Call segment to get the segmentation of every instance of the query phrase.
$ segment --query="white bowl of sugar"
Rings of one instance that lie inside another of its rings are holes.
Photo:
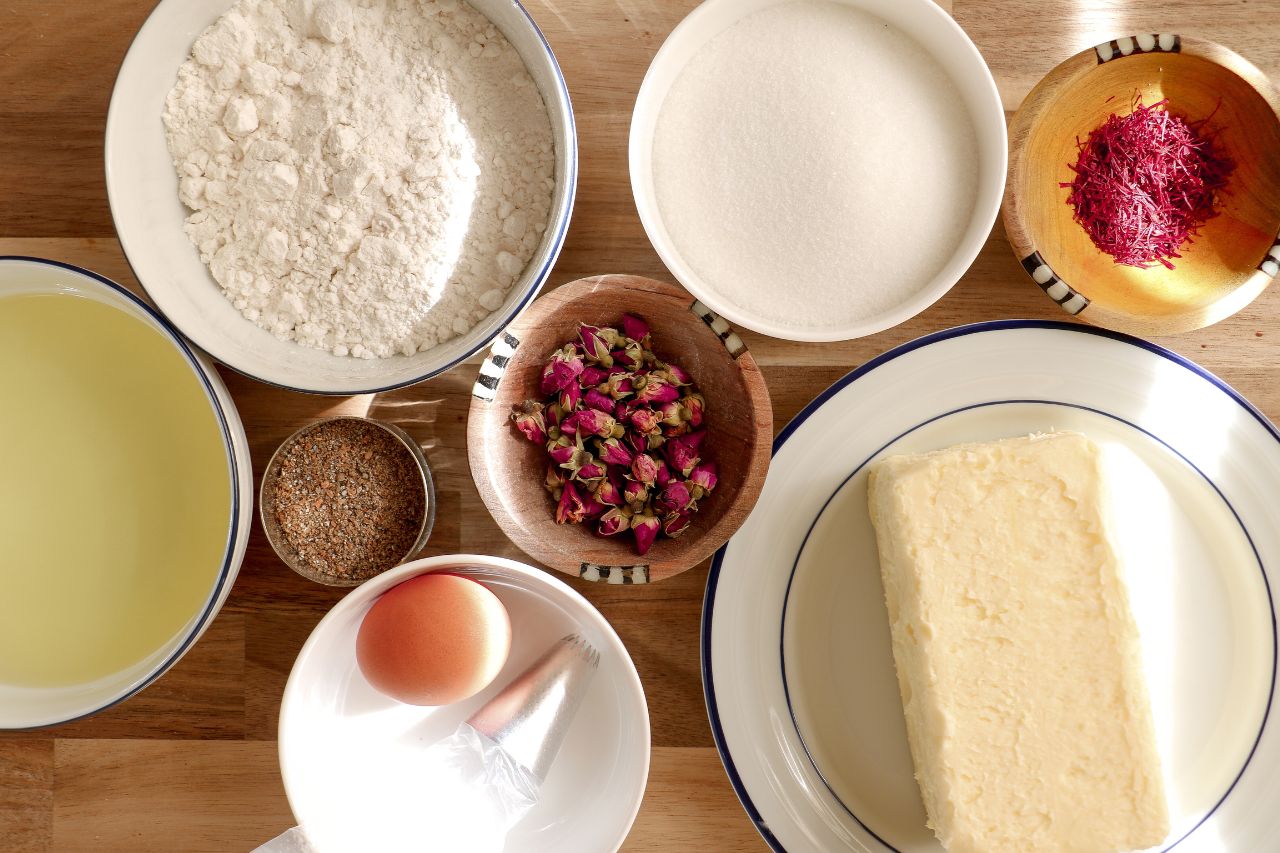
[[[634,199],[648,237],[674,276],[702,302],[737,325],[781,339],[831,342],[864,336],[895,326],[931,306],[961,278],[983,245],[998,214],[1007,164],[1006,126],[1000,97],[983,57],[959,26],[930,0],[706,0],[675,29],[655,56],[638,94],[630,131],[629,162]]]

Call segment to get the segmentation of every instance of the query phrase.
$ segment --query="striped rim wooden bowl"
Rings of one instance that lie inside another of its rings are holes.
[[[743,522],[759,496],[769,466],[773,433],[771,401],[763,378],[747,348],[728,324],[676,285],[630,275],[604,275],[571,282],[543,295],[495,341],[475,383],[466,430],[471,471],[482,500],[506,535],[525,552],[547,566],[585,579],[610,583],[637,584],[660,580],[695,566],[724,544]],[[635,553],[631,536],[599,537],[585,524],[557,524],[554,518],[555,503],[543,486],[548,460],[544,448],[527,441],[511,423],[512,409],[528,399],[541,399],[539,384],[542,370],[551,353],[576,337],[579,323],[614,327],[626,312],[637,314],[650,324],[654,351],[685,368],[706,400],[704,457],[717,464],[719,475],[715,490],[701,501],[690,526],[678,539],[660,537],[643,557]]]
[[[1240,310],[1260,294],[1280,270],[1280,93],[1258,68],[1225,47],[1202,39],[1155,33],[1119,38],[1084,51],[1059,64],[1031,91],[1011,122],[1009,170],[1003,209],[1006,232],[1020,263],[1038,286],[1065,311],[1097,325],[1141,335],[1179,333],[1210,325]],[[1112,114],[1127,114],[1136,96],[1149,105],[1167,98],[1169,111],[1190,120],[1206,119],[1220,149],[1236,164],[1228,186],[1219,199],[1218,212],[1181,251],[1172,271],[1158,264],[1148,270],[1119,265],[1094,246],[1067,203],[1072,164],[1078,157],[1077,144]]]

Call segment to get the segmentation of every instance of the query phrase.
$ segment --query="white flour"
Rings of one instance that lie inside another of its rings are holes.
[[[680,256],[708,285],[744,313],[791,328],[832,329],[873,318],[897,306],[932,280],[953,253],[972,217],[976,200],[977,147],[974,129],[957,88],[936,61],[908,36],[863,11],[826,0],[803,0],[770,6],[748,15],[706,43],[685,66],[661,105],[653,145],[654,184],[661,216]]]
[[[467,331],[499,307],[538,245],[547,223],[553,184],[552,136],[546,106],[517,53],[484,15],[456,0],[241,0],[197,41],[168,98],[164,120],[179,176],[181,201],[193,210],[185,228],[226,295],[244,316],[281,338],[347,355],[370,358],[418,352]]]

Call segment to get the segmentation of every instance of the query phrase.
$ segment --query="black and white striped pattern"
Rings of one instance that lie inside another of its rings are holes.
[[[1172,34],[1149,34],[1144,34],[1116,39],[1096,46],[1095,51],[1100,65],[1113,59],[1137,53],[1159,52],[1178,53],[1182,49],[1180,36]]]
[[[504,331],[500,334],[491,347],[489,356],[482,362],[479,375],[473,387],[473,396],[487,403],[495,399],[499,382],[509,363],[512,356],[519,344],[519,340],[509,333]]]
[[[1021,262],[1025,270],[1047,295],[1060,305],[1068,314],[1077,315],[1091,303],[1088,299],[1071,288],[1057,276],[1037,252],[1034,252]]]
[[[735,359],[746,352],[746,347],[729,323],[702,303],[695,300],[689,308],[692,312],[701,319],[715,332],[727,349],[731,357]]]
[[[1274,278],[1280,273],[1280,235],[1278,235],[1275,242],[1258,266],[1258,269],[1267,275]]]
[[[614,584],[647,584],[649,580],[649,565],[619,566],[607,566],[583,562],[580,567],[580,578],[590,581]]]

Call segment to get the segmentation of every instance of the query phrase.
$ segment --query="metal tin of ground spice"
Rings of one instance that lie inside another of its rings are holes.
[[[322,421],[300,430],[282,444],[269,463],[263,479],[260,504],[262,522],[270,542],[287,565],[306,577],[330,585],[354,585],[398,564],[420,551],[430,534],[434,513],[433,485],[424,455],[408,435],[394,426],[363,418],[341,417]]]

